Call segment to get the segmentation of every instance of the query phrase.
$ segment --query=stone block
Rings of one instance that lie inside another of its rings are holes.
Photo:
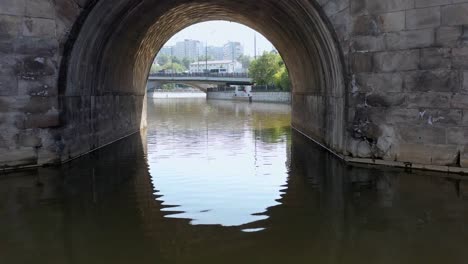
[[[460,84],[459,75],[457,71],[449,70],[430,70],[426,71],[415,71],[406,73],[404,79],[405,90],[411,92],[455,92],[460,90]]]
[[[48,77],[39,78],[35,80],[28,80],[20,79],[18,83],[18,94],[24,96],[22,95],[33,96],[56,96],[58,93],[57,88],[55,85],[57,82],[57,78],[54,76],[46,76]]]
[[[58,104],[57,99],[58,98],[54,97],[32,96],[34,97],[29,97],[29,100],[19,109],[25,113],[46,113],[54,109],[58,109]]]
[[[414,70],[418,69],[419,65],[419,59],[420,55],[418,50],[409,50],[407,51],[383,52],[379,52],[374,54],[373,63],[374,69],[378,72],[388,72],[405,71]]]
[[[374,16],[370,16],[364,15],[366,16],[359,16],[353,19],[353,34],[356,35],[376,35],[380,33],[380,31],[379,26],[375,17]]]
[[[420,125],[441,126],[445,127],[450,126],[454,126],[461,125],[462,121],[462,117],[463,113],[462,110],[456,109],[440,109],[432,108],[420,108],[419,113],[419,119],[416,123]]]
[[[358,37],[354,37],[352,42],[353,44],[352,46],[354,51],[363,52],[370,52],[381,51],[385,50],[385,44],[384,37],[382,36],[360,36]]]
[[[33,147],[37,148],[42,146],[42,139],[38,136],[37,131],[31,130],[24,130],[26,131],[22,131],[16,135],[16,142],[17,146],[22,147]]]
[[[0,57],[0,75],[3,76],[16,76],[17,74],[18,62],[15,55],[10,54],[8,55],[7,55]]]
[[[457,45],[459,41],[462,34],[462,27],[460,26],[451,26],[453,27],[443,26],[445,27],[440,27],[436,29],[436,45],[447,47],[452,47]]]
[[[356,83],[358,87],[360,92],[377,92],[381,93],[390,92],[401,92],[403,87],[403,79],[400,73],[365,73],[361,74],[356,74]]]
[[[21,166],[36,165],[37,163],[37,154],[35,149],[30,147],[23,147],[25,148],[20,148],[0,149],[0,153],[5,153],[6,151],[9,155],[0,155],[0,166]]]
[[[15,40],[14,45],[16,53],[22,55],[31,55],[39,57],[50,57],[55,55],[59,49],[59,45],[58,41],[54,38],[49,38],[43,39],[45,38],[31,37],[22,37]]]
[[[17,72],[18,76],[24,79],[29,80],[34,80],[38,78],[41,78],[45,76],[51,76],[55,75],[58,69],[58,64],[52,59],[47,57],[33,56],[26,56],[20,59],[22,59],[17,68]]]
[[[406,124],[408,123],[415,124],[419,121],[419,109],[402,108],[398,107],[394,107],[392,108],[380,108],[382,109],[372,108],[369,112],[369,116],[371,121],[378,124],[385,124],[389,125]]]
[[[20,17],[8,15],[0,15],[0,39],[3,40],[10,40],[10,41],[18,36],[20,31],[20,24],[21,26],[20,20],[21,22]]]
[[[59,114],[58,111],[49,111],[49,112],[41,114],[33,114],[27,115],[26,119],[24,121],[24,128],[26,129],[39,128],[51,128],[58,127],[60,124]]]
[[[468,142],[468,132],[466,128],[467,127],[451,127],[447,128],[447,142],[448,144],[459,145],[466,145]]]
[[[0,75],[0,96],[12,96],[17,94],[18,92],[18,85],[16,76],[8,76]]]
[[[431,164],[433,165],[446,166],[450,166],[457,165],[458,161],[459,151],[459,147],[455,145],[434,145],[432,146],[431,147]]]
[[[14,48],[13,44],[11,40],[0,40],[0,55],[5,54],[12,54],[14,52]]]
[[[393,107],[405,105],[406,101],[406,95],[401,93],[371,93],[366,96],[366,104],[371,107],[382,107],[386,108],[389,107]]]
[[[441,7],[441,17],[442,25],[450,25],[448,26],[457,25],[461,25],[468,24],[468,3],[461,3],[459,4],[454,4]]]
[[[0,3],[0,14],[6,14],[11,15],[20,16],[24,15],[25,7],[25,0],[1,0]]]
[[[396,12],[381,14],[378,17],[377,22],[381,31],[384,32],[388,32],[401,31],[405,29],[405,13],[406,12],[402,11],[400,12]]]
[[[402,142],[416,144],[446,144],[446,131],[445,127],[440,127],[428,125],[420,126],[416,126],[407,124],[405,125],[401,125],[398,127],[398,131],[402,140]]]
[[[371,14],[386,13],[410,9],[414,7],[414,0],[367,0],[366,3],[366,7],[367,11]]]
[[[461,109],[468,109],[468,95],[460,94],[453,94],[451,98],[451,107]]]
[[[425,49],[421,49],[421,54],[420,65],[421,69],[438,69],[436,68],[445,69],[450,69],[452,60],[451,59],[451,50],[447,48],[427,48]]]
[[[406,13],[406,29],[413,30],[415,29],[432,28],[440,26],[441,21],[440,14],[440,7],[430,7],[428,8],[417,9],[407,10]]]
[[[409,162],[421,164],[431,164],[431,149],[429,146],[422,144],[410,144],[404,143],[399,145],[399,150],[397,153],[396,157],[396,161],[405,162]]]
[[[462,48],[453,48],[452,51],[452,64],[453,68],[457,69],[461,69],[468,70],[468,47],[464,47]]]
[[[25,13],[26,11],[26,16],[32,17],[43,18],[49,18],[54,19],[55,17],[55,10],[54,1],[50,0],[26,0],[26,6]]]
[[[433,29],[424,29],[420,30],[416,30],[388,33],[385,38],[386,44],[387,49],[394,50],[429,47],[435,44],[435,35]]]
[[[415,7],[418,8],[424,7],[435,6],[447,5],[452,3],[452,0],[415,0]]]
[[[22,30],[23,36],[30,37],[40,37],[47,38],[54,37],[55,35],[56,29],[55,20],[51,19],[37,18],[25,18],[23,22],[23,25]]]
[[[421,93],[407,93],[407,106],[410,108],[430,108],[434,107],[437,108],[450,108],[451,97],[451,93],[441,93],[431,92]]]
[[[351,59],[351,67],[353,72],[357,73],[368,72],[372,72],[373,70],[373,57],[371,53],[359,53],[355,52],[357,53],[352,53],[350,57]]]
[[[355,16],[357,15],[361,15],[367,13],[366,6],[366,1],[358,0],[350,0],[350,13]]]

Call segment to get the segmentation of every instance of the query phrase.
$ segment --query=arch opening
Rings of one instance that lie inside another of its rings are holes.
[[[292,123],[293,127],[339,154],[345,152],[345,109],[346,99],[344,71],[340,50],[334,36],[333,30],[316,2],[312,0],[286,1],[263,0],[257,1],[184,0],[172,1],[168,0],[158,1],[127,0],[111,1],[98,1],[90,10],[68,55],[68,63],[62,71],[66,71],[66,77],[61,84],[61,105],[65,132],[63,141],[70,142],[62,159],[67,159],[105,145],[139,130],[145,127],[146,107],[146,83],[152,62],[157,53],[174,34],[191,25],[202,22],[214,20],[225,20],[243,24],[259,32],[270,40],[282,56],[289,71],[292,87],[293,100],[292,105]]]

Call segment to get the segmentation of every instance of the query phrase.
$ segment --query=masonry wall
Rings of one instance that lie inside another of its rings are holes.
[[[85,7],[89,1],[57,0],[1,0],[0,5],[0,169],[22,166],[32,166],[53,163],[59,163],[77,157],[135,132],[145,125],[145,118],[144,112],[146,99],[144,91],[115,91],[107,89],[104,93],[95,87],[77,90],[68,89],[65,94],[63,84],[59,85],[59,78],[61,67],[68,67],[63,60],[64,52],[77,36],[73,34],[75,24],[85,12]]]
[[[13,0],[1,0],[0,5],[0,166],[32,165],[43,163],[56,162],[58,158],[56,150],[60,147],[56,139],[56,128],[60,126],[57,82],[60,59],[61,44],[66,38],[65,28],[70,27],[73,22],[73,18],[68,16],[68,7],[63,5],[55,5],[53,1]]]
[[[347,34],[342,34],[341,43],[347,57],[350,83],[348,94],[349,109],[348,114],[348,153],[355,157],[364,157],[381,158],[387,160],[437,165],[468,166],[468,0],[350,0],[341,11],[334,6],[332,13],[337,11],[333,23],[340,25]]]
[[[261,0],[269,8],[255,16],[232,15],[237,19],[259,26],[278,46],[290,69],[293,79],[292,108],[293,125],[311,137],[317,139],[338,153],[346,156],[437,165],[468,166],[468,0],[359,0],[275,1]],[[0,0],[0,167],[25,166],[59,162],[72,158],[134,132],[143,125],[145,95],[142,88],[146,67],[135,63],[134,58],[149,60],[156,47],[149,44],[163,42],[174,31],[166,31],[162,37],[158,32],[164,25],[147,28],[151,21],[150,16],[125,17],[127,23],[120,23],[129,5],[137,11],[155,10],[155,16],[172,5],[173,1],[156,2],[131,0],[106,1],[70,0]],[[281,35],[278,30],[271,30],[265,19],[284,16],[283,10],[298,11],[311,10],[317,6],[324,23],[312,23],[304,17],[284,17],[283,23],[296,23]],[[80,37],[87,46],[78,51],[76,58],[107,52],[103,59],[84,65],[78,60],[68,63],[63,57],[71,44]],[[253,8],[235,9],[241,4],[246,7],[256,4],[251,1],[233,1],[197,0],[186,3],[204,2],[209,4],[197,6],[201,10],[213,3],[218,4],[217,9],[228,14],[230,10],[250,12]],[[75,30],[85,21],[92,24],[85,14],[93,8],[90,2],[105,3],[101,16],[95,15],[95,31],[81,32]],[[73,85],[64,92],[64,82],[59,82],[59,72],[65,67],[86,73],[69,80]],[[138,30],[124,30],[127,24],[149,31],[149,36],[141,37]],[[96,71],[100,74],[95,86],[89,85]],[[105,42],[115,38],[115,45],[107,49]],[[195,13],[192,22],[202,20],[205,16]],[[102,67],[101,63],[108,65],[120,65],[118,71],[110,67]],[[172,19],[179,13],[173,12],[165,18]],[[130,74],[136,72],[140,79],[133,78]],[[333,38],[328,37],[327,30],[332,33]],[[106,36],[113,32],[119,32],[114,36]],[[132,41],[138,44],[128,47]],[[113,56],[124,53],[129,56]],[[345,93],[341,88],[345,84]]]

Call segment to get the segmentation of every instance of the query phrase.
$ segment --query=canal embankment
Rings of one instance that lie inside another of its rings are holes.
[[[291,104],[291,93],[289,92],[252,92],[248,95],[241,95],[237,94],[233,91],[207,91],[207,99],[212,100],[226,100],[245,101],[249,101],[251,97],[251,102],[261,102],[276,103]]]

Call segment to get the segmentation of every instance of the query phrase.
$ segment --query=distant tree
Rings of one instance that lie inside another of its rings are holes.
[[[264,52],[262,56],[261,56],[256,60],[252,61],[249,68],[249,74],[257,84],[262,85],[271,85],[275,83],[275,75],[280,69],[282,61],[280,56],[274,53]]]
[[[283,64],[280,67],[279,71],[274,75],[275,82],[275,86],[279,87],[281,90],[286,91],[290,91],[291,87],[291,83],[289,77],[288,71],[286,67],[283,62]]]
[[[250,56],[246,55],[241,55],[240,57],[239,55],[238,61],[243,65],[241,66],[245,69],[249,69],[250,63],[251,65],[252,58]]]
[[[176,73],[180,73],[186,71],[186,69],[184,65],[177,63],[167,63],[167,64],[162,66],[161,69],[164,70],[172,70]]]
[[[172,63],[180,64],[184,64],[181,62],[183,61],[178,58],[174,56],[173,56],[171,60]]]
[[[182,65],[187,69],[191,68],[190,67],[190,65],[193,61],[186,57],[184,57],[182,61]]]
[[[159,72],[162,68],[161,66],[153,64],[151,67],[150,72],[152,74]]]

